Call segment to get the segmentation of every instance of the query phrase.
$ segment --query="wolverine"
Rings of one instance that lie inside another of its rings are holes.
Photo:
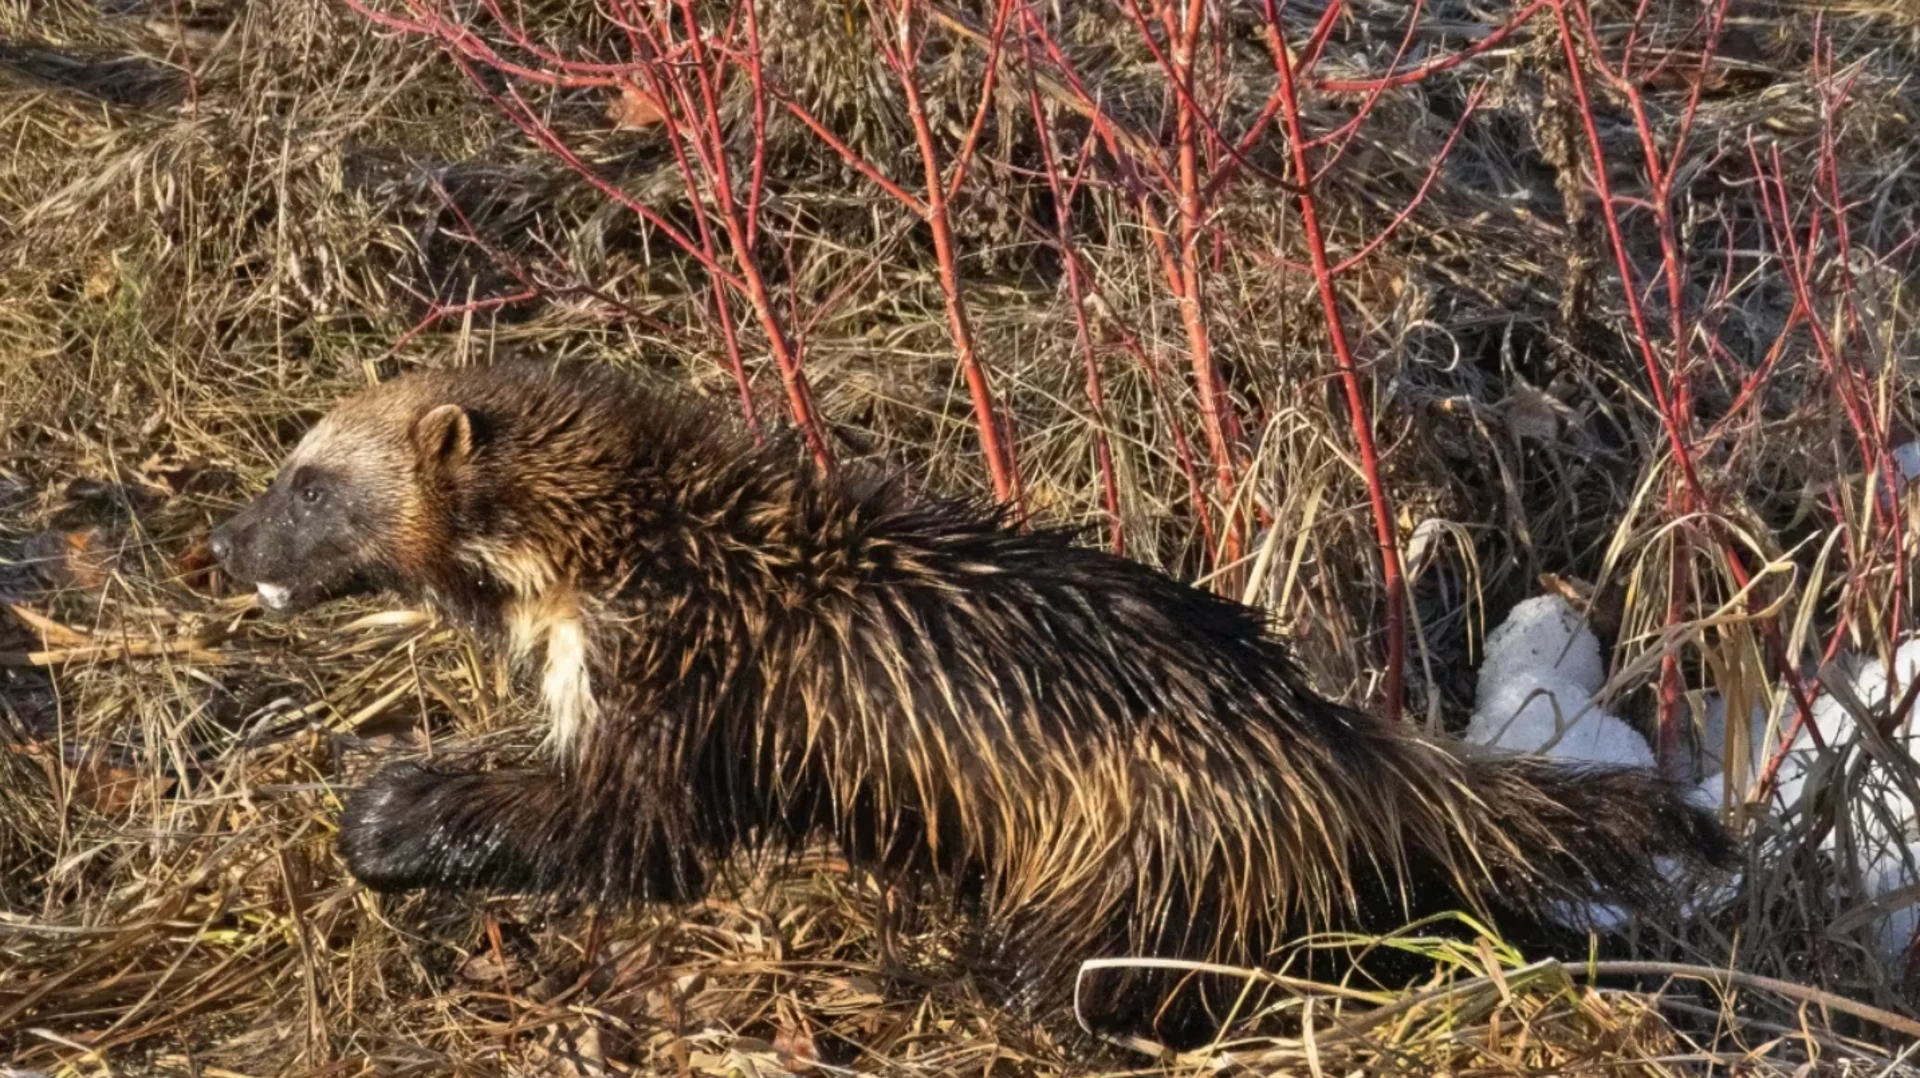
[[[546,715],[546,744],[524,763],[485,770],[393,761],[346,797],[337,848],[352,875],[377,891],[458,890],[562,896],[604,905],[697,900],[733,855],[836,842],[850,864],[910,890],[949,897],[980,929],[982,961],[1006,971],[1010,999],[1059,1014],[1086,958],[1138,956],[1257,966],[1309,932],[1389,932],[1419,917],[1460,910],[1522,936],[1595,903],[1650,911],[1674,899],[1671,863],[1706,869],[1728,863],[1732,844],[1715,819],[1651,772],[1559,766],[1537,757],[1490,753],[1317,696],[1260,612],[990,506],[906,494],[875,476],[820,467],[790,439],[757,441],[714,408],[611,365],[518,362],[404,374],[341,404],[307,432],[263,495],[216,529],[210,547],[227,572],[282,616],[340,597],[386,589],[423,603],[512,658]],[[1218,1015],[1166,1004],[1178,977],[1147,972],[1099,994],[1097,1019],[1187,1045],[1213,1034]]]

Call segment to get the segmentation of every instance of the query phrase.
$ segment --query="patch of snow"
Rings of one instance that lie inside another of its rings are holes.
[[[1889,709],[1904,698],[1915,681],[1920,679],[1920,638],[1906,640],[1894,652],[1893,681],[1891,692],[1894,698],[1885,702]],[[1897,736],[1912,737],[1916,732],[1911,710]],[[1876,659],[1875,668],[1881,670],[1880,682],[1884,689],[1888,680]]]
[[[1909,442],[1893,448],[1890,452],[1895,467],[1901,478],[1908,481],[1920,476],[1920,442]]]
[[[1863,882],[1870,898],[1881,899],[1896,891],[1920,885],[1920,839],[1890,847],[1863,866]],[[1878,934],[1880,956],[1897,970],[1901,968],[1920,928],[1920,901],[1911,901],[1888,912]]]
[[[1479,672],[1476,708],[1464,737],[1470,742],[1512,752],[1541,754],[1565,763],[1650,768],[1655,764],[1651,747],[1639,731],[1593,704],[1593,696],[1605,683],[1606,665],[1598,640],[1572,605],[1559,596],[1541,596],[1519,603],[1487,639],[1485,659]],[[1630,920],[1627,910],[1594,902],[1570,902],[1551,905],[1547,916],[1574,929],[1618,930]]]
[[[1550,675],[1536,674],[1493,686],[1493,691],[1483,697],[1472,718],[1466,736],[1469,741],[1514,752],[1540,753],[1565,762],[1649,768],[1655,766],[1652,750],[1645,738],[1627,723],[1593,705],[1590,696],[1581,687]]]
[[[1541,753],[1565,762],[1647,768],[1656,764],[1646,737],[1592,702],[1604,682],[1606,666],[1597,641],[1571,604],[1553,595],[1524,601],[1488,639],[1486,661],[1479,672],[1479,695],[1466,739],[1508,751]],[[1920,886],[1920,813],[1902,784],[1870,771],[1870,781],[1849,795],[1847,827],[1831,829],[1821,845],[1853,862],[1869,902]],[[1902,643],[1894,652],[1891,671],[1877,659],[1842,654],[1821,673],[1825,689],[1812,700],[1812,725],[1828,749],[1850,750],[1862,740],[1857,720],[1842,698],[1848,694],[1871,713],[1884,712],[1920,678],[1920,637]],[[1701,718],[1701,779],[1688,800],[1712,812],[1739,802],[1748,791],[1727,789],[1728,709],[1725,698],[1709,692]],[[1818,748],[1813,733],[1803,727],[1785,753],[1777,776],[1775,808],[1796,809],[1810,790],[1824,787],[1837,767],[1859,762],[1857,751],[1843,755]],[[1750,708],[1743,739],[1752,756],[1744,770],[1749,780],[1758,777],[1795,715],[1791,700],[1778,698]],[[1879,918],[1873,930],[1883,960],[1902,963],[1920,927],[1920,900],[1899,900]],[[1555,919],[1573,928],[1619,929],[1629,920],[1626,911],[1597,903],[1566,903],[1554,910]],[[1684,903],[1692,914],[1723,904],[1734,896],[1737,880],[1703,888]],[[1910,713],[1891,736],[1892,747],[1920,761],[1920,723]],[[1920,481],[1920,441],[1895,451],[1904,479]],[[1662,873],[1681,883],[1679,865],[1661,864]]]
[[[1898,892],[1920,887],[1920,834],[1916,834],[1913,818],[1908,814],[1904,835],[1866,844],[1860,851],[1861,880],[1867,901],[1879,902]],[[1894,904],[1880,915],[1876,941],[1880,957],[1897,972],[1904,969],[1906,958],[1920,928],[1920,896],[1911,893],[1894,900]]]
[[[1728,751],[1727,701],[1716,692],[1706,696],[1700,743],[1702,774],[1708,778],[1725,772],[1725,757]],[[1755,706],[1751,710],[1749,727],[1747,731],[1747,747],[1751,755],[1749,775],[1765,760],[1766,754],[1762,746],[1767,737],[1769,711],[1764,706]]]
[[[1831,751],[1822,752],[1804,728],[1795,738],[1782,763],[1778,779],[1779,807],[1797,809],[1812,790],[1839,776],[1835,769],[1859,761],[1857,753],[1844,751],[1857,747],[1862,734],[1855,717],[1833,687],[1842,685],[1870,714],[1888,710],[1920,674],[1920,640],[1909,640],[1895,649],[1891,687],[1886,665],[1879,660],[1842,655],[1822,673],[1823,690],[1812,702],[1812,722]],[[1920,886],[1920,816],[1902,784],[1872,770],[1868,781],[1848,793],[1846,827],[1830,829],[1820,846],[1855,862],[1867,901],[1879,900],[1901,889]],[[1916,931],[1920,931],[1920,900],[1896,904],[1879,919],[1876,943],[1884,961],[1901,963]],[[1910,714],[1890,739],[1892,747],[1920,761],[1920,745]],[[1775,736],[1791,721],[1792,709],[1785,706]],[[1773,747],[1769,743],[1759,751],[1763,762]],[[1913,461],[1920,465],[1919,448]]]
[[[1722,807],[1722,798],[1724,794],[1724,774],[1711,777],[1689,791],[1687,800],[1697,807],[1710,812],[1718,812]]]
[[[1780,804],[1788,809],[1797,806],[1806,794],[1809,781],[1816,772],[1839,765],[1842,761],[1832,752],[1823,752],[1810,731],[1803,726],[1783,758],[1776,784]],[[1842,748],[1855,739],[1857,731],[1852,713],[1830,692],[1821,692],[1812,702],[1812,722],[1819,734],[1819,741],[1832,749]],[[1863,703],[1870,705],[1885,694],[1885,675],[1877,662],[1860,663],[1844,655],[1827,670],[1823,681],[1844,680]],[[1767,760],[1792,721],[1793,711],[1784,708],[1779,726],[1771,734],[1775,740],[1760,751],[1760,761]]]
[[[1896,507],[1898,498],[1904,494],[1906,489],[1916,478],[1920,478],[1920,442],[1909,442],[1889,450],[1893,473],[1891,490],[1887,489],[1877,468],[1872,478],[1883,504],[1890,510]]]
[[[1727,802],[1726,779],[1724,772],[1717,772],[1703,779],[1695,789],[1690,797],[1695,803],[1716,811],[1725,806]]]
[[[1630,923],[1632,916],[1628,911],[1618,906],[1589,902],[1582,904],[1557,902],[1546,905],[1546,916],[1554,923],[1565,928],[1603,932],[1612,932],[1620,930]]]
[[[1605,683],[1606,666],[1598,641],[1581,616],[1565,599],[1553,594],[1527,599],[1514,607],[1504,622],[1490,633],[1485,644],[1485,657],[1479,673],[1479,697],[1486,700],[1496,690],[1523,680],[1538,680],[1551,674],[1591,695]]]

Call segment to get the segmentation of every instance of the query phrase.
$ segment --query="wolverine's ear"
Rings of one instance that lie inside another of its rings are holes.
[[[473,446],[473,434],[471,418],[465,409],[458,405],[449,403],[433,408],[416,421],[412,431],[412,439],[420,460],[425,464],[453,464],[462,461],[471,453]]]

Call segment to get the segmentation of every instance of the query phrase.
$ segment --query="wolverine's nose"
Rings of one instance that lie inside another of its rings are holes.
[[[209,537],[209,549],[215,560],[223,565],[229,564],[235,546],[233,521],[229,520],[214,529]]]

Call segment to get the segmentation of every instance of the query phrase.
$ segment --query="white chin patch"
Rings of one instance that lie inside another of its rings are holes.
[[[290,589],[283,586],[265,583],[261,583],[256,586],[260,603],[270,609],[277,610],[285,609],[290,603],[292,596]]]

